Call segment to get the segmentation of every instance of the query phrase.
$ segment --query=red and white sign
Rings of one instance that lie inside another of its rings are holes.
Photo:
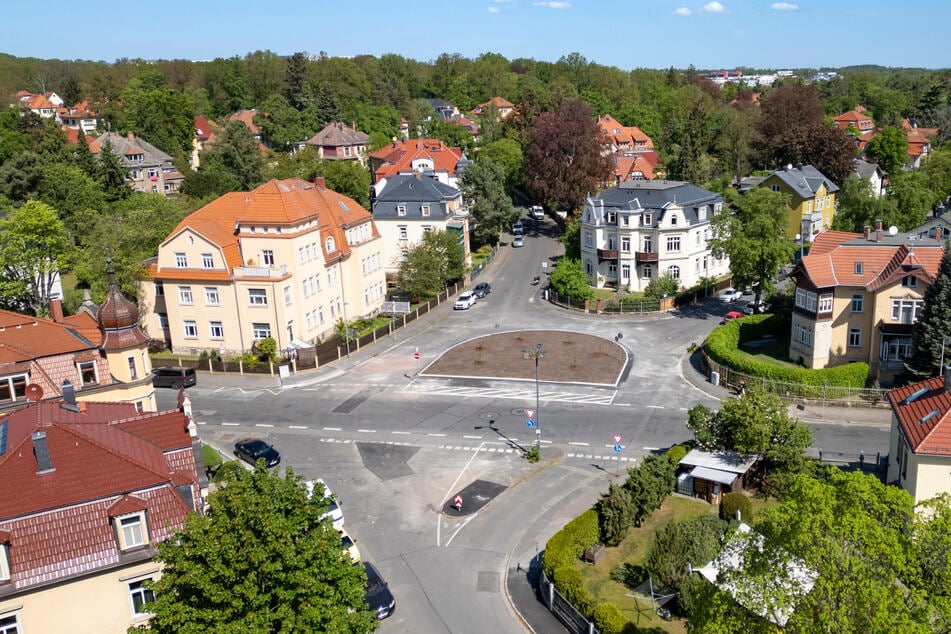
[[[620,444],[622,440],[623,436],[621,435],[614,435],[612,436],[615,445]]]
[[[415,360],[419,360],[420,358],[420,353],[416,352],[415,354],[414,352],[414,358]]]
[[[453,501],[453,505],[457,510],[461,510],[463,504],[463,500],[462,496],[457,494],[454,498]]]
[[[532,419],[534,418],[536,411],[535,409],[525,409],[525,414],[527,418]]]

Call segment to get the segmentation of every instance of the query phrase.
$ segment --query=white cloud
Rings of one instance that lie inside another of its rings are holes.
[[[488,12],[494,14],[500,13],[501,11],[498,7],[490,6],[488,8]]]
[[[501,3],[510,2],[513,0],[492,0],[496,3]]]
[[[680,7],[675,10],[675,14],[682,16],[688,16],[692,13],[690,9],[685,7]]]
[[[782,11],[789,10],[798,10],[799,6],[795,4],[784,2],[776,2],[771,5],[772,10],[778,10]]]
[[[720,13],[724,11],[725,7],[721,3],[714,0],[704,5],[703,11],[707,13]]]
[[[569,2],[561,1],[548,1],[546,2],[534,2],[533,4],[534,6],[545,7],[555,9],[565,9],[570,8],[571,4]]]

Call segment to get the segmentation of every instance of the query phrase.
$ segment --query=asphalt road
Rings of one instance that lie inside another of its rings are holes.
[[[502,246],[497,259],[479,279],[490,283],[493,291],[468,311],[453,311],[448,302],[389,339],[354,353],[351,358],[313,375],[295,377],[294,387],[281,387],[275,380],[201,375],[198,386],[188,390],[203,440],[227,453],[235,440],[248,436],[267,437],[283,454],[282,466],[305,476],[324,478],[341,500],[348,530],[356,539],[363,556],[377,564],[397,599],[396,613],[382,623],[381,632],[524,632],[528,620],[537,631],[559,631],[559,625],[529,604],[523,572],[553,533],[589,505],[640,456],[691,437],[684,425],[687,409],[699,402],[716,408],[720,399],[684,380],[683,369],[688,344],[700,341],[730,307],[713,302],[658,316],[586,316],[568,313],[538,300],[543,286],[531,286],[533,275],[544,275],[562,251],[553,221],[526,221],[525,247]],[[539,388],[542,462],[532,465],[521,458],[521,451],[537,440],[535,431],[526,427],[525,408],[535,408],[535,382],[433,380],[416,378],[417,371],[455,343],[487,332],[535,328],[572,330],[614,338],[618,332],[632,357],[630,372],[616,389],[544,384]],[[813,426],[817,446],[826,452],[887,451],[888,428],[879,423],[822,422]],[[476,513],[451,516],[441,512],[448,499],[478,479],[493,485],[484,491],[497,490]],[[519,617],[505,597],[508,584],[527,609]],[[175,391],[158,391],[160,409],[176,407]],[[622,435],[622,452],[614,453],[614,435]]]

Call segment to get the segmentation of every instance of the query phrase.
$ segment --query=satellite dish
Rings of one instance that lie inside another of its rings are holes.
[[[42,398],[44,393],[42,388],[40,385],[31,383],[26,386],[25,393],[28,400],[35,401],[40,401]]]
[[[891,226],[890,226],[888,231],[891,236],[895,236],[898,232],[898,230],[897,226],[893,225]]]

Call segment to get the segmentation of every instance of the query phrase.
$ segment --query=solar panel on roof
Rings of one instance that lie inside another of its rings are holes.
[[[908,405],[916,400],[925,394],[929,391],[929,387],[923,387],[918,390],[904,399],[903,405]]]
[[[924,416],[920,419],[918,423],[923,424],[927,422],[932,418],[940,413],[940,409],[936,408]]]

